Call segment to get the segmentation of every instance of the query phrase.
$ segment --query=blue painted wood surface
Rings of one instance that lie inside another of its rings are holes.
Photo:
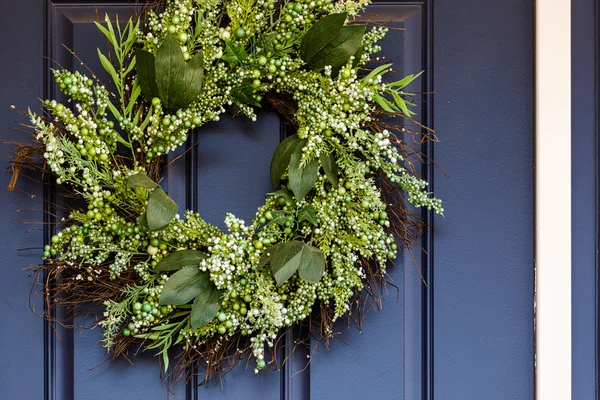
[[[434,168],[435,193],[444,199],[448,217],[435,219],[435,237],[423,265],[430,267],[428,287],[424,286],[411,260],[402,262],[389,272],[400,289],[399,300],[392,289],[386,298],[383,313],[368,313],[363,333],[343,328],[343,338],[349,345],[333,342],[331,352],[320,350],[306,370],[302,355],[296,357],[286,370],[257,377],[242,368],[227,377],[225,391],[216,385],[196,390],[180,382],[168,391],[161,383],[156,359],[149,352],[136,356],[133,366],[122,360],[99,365],[106,356],[96,343],[100,336],[99,331],[61,331],[63,340],[44,343],[43,322],[28,311],[27,298],[31,284],[21,267],[38,260],[36,251],[15,254],[14,248],[39,246],[43,234],[13,221],[16,208],[42,208],[41,200],[3,191],[0,235],[9,255],[2,264],[6,279],[0,280],[0,343],[5,356],[0,364],[0,399],[42,399],[46,388],[48,399],[213,399],[411,399],[529,399],[533,397],[533,103],[532,4],[527,2],[424,1],[385,4],[369,10],[402,25],[407,31],[391,31],[386,44],[386,56],[395,60],[399,75],[429,66],[421,87],[441,90],[421,110],[434,126],[443,142],[435,145],[435,159],[451,176],[450,180]],[[220,224],[226,210],[250,220],[268,186],[268,165],[282,129],[275,115],[263,115],[257,124],[227,117],[197,132],[198,148],[178,161],[166,176],[167,189],[182,207],[196,207],[209,221]],[[104,45],[91,23],[96,17],[96,7],[87,3],[24,0],[1,16],[0,37],[13,39],[0,42],[2,53],[15,55],[18,60],[1,64],[0,137],[4,139],[14,136],[8,105],[14,103],[21,108],[36,104],[36,99],[43,96],[43,22],[47,21],[48,54],[68,68],[77,66],[59,43],[72,47],[94,70],[99,71],[94,47]],[[128,1],[98,6],[98,14],[118,12],[123,18],[131,12]],[[44,374],[44,354],[51,356],[51,343],[55,352],[48,365],[53,367]],[[41,193],[39,185],[25,183],[27,189]],[[9,180],[7,175],[0,177],[2,186]]]
[[[572,364],[572,396],[573,400],[597,399],[598,393],[598,252],[598,138],[600,123],[598,119],[599,94],[598,67],[598,2],[591,0],[572,0],[572,197]]]

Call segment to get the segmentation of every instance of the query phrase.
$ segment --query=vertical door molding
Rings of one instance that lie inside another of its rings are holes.
[[[536,392],[538,400],[571,399],[571,107],[571,0],[540,0],[536,3],[535,70],[536,180],[536,226],[535,230],[536,286]],[[560,101],[556,97],[557,77],[564,77],[560,83]]]

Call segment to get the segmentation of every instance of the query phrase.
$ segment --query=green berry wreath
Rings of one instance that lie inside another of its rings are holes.
[[[88,207],[73,209],[44,249],[44,269],[54,286],[48,301],[76,310],[81,306],[92,304],[103,306],[103,345],[118,357],[135,345],[157,350],[168,368],[170,350],[179,344],[182,349],[179,365],[187,366],[206,359],[208,374],[222,372],[230,348],[252,358],[256,373],[268,365],[264,345],[272,346],[281,330],[310,319],[318,304],[321,310],[320,338],[332,337],[332,322],[353,312],[352,297],[385,280],[386,264],[396,257],[398,243],[408,248],[418,233],[419,219],[408,211],[408,203],[442,213],[441,202],[430,194],[406,157],[407,145],[394,135],[387,116],[411,117],[409,94],[402,91],[418,74],[388,84],[382,81],[391,64],[369,66],[387,29],[368,26],[353,20],[369,0],[170,0],[123,25],[109,21],[97,25],[113,47],[110,58],[98,51],[102,66],[109,74],[116,92],[112,93],[94,76],[57,69],[53,76],[74,107],[52,100],[44,100],[45,114],[28,113],[42,146],[45,165],[55,176],[59,185],[70,188]],[[179,215],[177,205],[158,184],[166,155],[186,142],[191,131],[231,110],[256,121],[255,107],[270,107],[288,119],[297,132],[283,140],[273,155],[270,172],[273,189],[249,226],[231,214],[225,215],[227,233],[206,222],[193,210]]]

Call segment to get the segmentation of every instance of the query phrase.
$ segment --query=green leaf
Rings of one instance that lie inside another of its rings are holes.
[[[271,271],[273,272],[277,285],[281,285],[296,273],[300,265],[302,257],[302,250],[304,246],[303,242],[297,240],[293,240],[281,244],[275,249],[270,259]]]
[[[338,35],[342,28],[347,17],[347,13],[338,13],[334,14],[331,14],[316,22],[303,37],[300,47],[300,57],[308,64],[314,59],[319,59],[319,52]]]
[[[230,94],[232,98],[236,104],[241,105],[245,104],[260,107],[260,103],[256,99],[254,96],[254,88],[249,80],[244,80],[241,84],[232,88]]]
[[[298,273],[300,278],[306,281],[314,283],[318,283],[325,271],[325,258],[323,253],[317,248],[304,243],[301,263],[298,269]]]
[[[232,66],[241,65],[242,63],[247,57],[244,44],[240,43],[237,44],[231,41],[226,41],[225,48],[224,52],[221,58]]]
[[[295,196],[298,201],[302,200],[314,186],[317,179],[318,169],[318,163],[316,159],[314,159],[309,162],[302,168],[301,164],[303,143],[299,143],[290,158],[289,170],[288,172],[290,185]]]
[[[155,56],[151,53],[140,49],[136,49],[136,62],[137,78],[145,99],[149,102],[154,98],[159,96],[159,92],[156,81],[155,66]]]
[[[288,221],[288,217],[286,215],[283,211],[272,211],[273,218],[264,226],[270,226],[276,224],[282,225],[282,226]]]
[[[393,82],[387,85],[387,87],[391,88],[395,88],[402,89],[406,87],[409,84],[420,76],[424,71],[422,71],[415,75],[409,75],[399,81]]]
[[[149,230],[148,224],[147,222],[147,218],[145,214],[138,216],[136,223],[143,229]]]
[[[138,98],[141,93],[141,88],[138,80],[135,80],[133,84],[131,95],[128,101],[128,103],[127,107],[125,111],[126,115],[130,115],[133,110],[134,105],[135,105]]]
[[[193,102],[200,93],[203,81],[203,56],[200,50],[186,66],[180,45],[172,34],[167,34],[162,44],[158,49],[155,61],[155,67],[156,83],[160,97],[164,107],[171,110],[176,110],[184,108]]]
[[[323,168],[328,179],[333,185],[336,189],[339,181],[338,174],[338,166],[335,157],[332,153],[328,154],[322,153],[320,155],[320,161]]]
[[[270,178],[273,190],[277,185],[285,172],[290,162],[291,155],[300,142],[306,144],[306,140],[300,138],[295,134],[288,137],[281,142],[275,151],[273,155],[270,167]]]
[[[317,248],[297,240],[293,240],[288,242],[281,244],[274,250],[270,260],[271,268],[278,286],[283,284],[298,271],[300,278],[307,281],[315,283],[319,281],[325,270],[325,259],[323,253]]]
[[[128,188],[137,188],[154,189],[158,187],[158,184],[151,179],[143,173],[137,173],[132,175],[127,178],[126,183]]]
[[[264,267],[270,260],[274,252],[280,244],[276,244],[264,250],[259,261],[259,267]]]
[[[368,82],[366,81],[372,80],[378,76],[382,75],[386,72],[388,68],[392,66],[392,63],[388,63],[380,66],[371,71],[368,75],[363,78],[362,79],[363,82]]]
[[[274,192],[267,193],[268,196],[281,197],[282,197],[287,201],[291,201],[293,198],[293,193],[288,190],[285,186],[281,188],[281,189]],[[289,159],[288,161],[288,166],[289,164]]]
[[[164,107],[168,109],[174,109],[180,98],[180,91],[182,88],[180,84],[184,73],[185,63],[181,49],[177,41],[172,34],[167,34],[162,44],[158,49],[155,61],[156,84],[159,91],[160,97]]]
[[[104,69],[109,73],[112,79],[119,88],[120,81],[117,73],[114,67],[110,61],[101,53],[100,49],[97,49],[98,56]]]
[[[390,90],[391,93],[395,103],[405,115],[409,117],[415,114],[415,113],[409,110],[407,106],[407,102],[394,90]],[[408,103],[411,104],[413,103]]]
[[[392,103],[387,99],[384,97],[376,93],[372,95],[373,101],[374,101],[379,105],[386,111],[391,113],[395,113],[399,111],[399,109]]]
[[[300,55],[310,69],[319,70],[323,69],[326,65],[330,65],[334,70],[342,66],[354,55],[359,51],[365,31],[366,26],[343,26],[347,13],[340,14],[332,14],[317,22],[304,36],[300,48]]]
[[[183,108],[194,102],[200,94],[203,86],[204,70],[204,59],[202,50],[198,50],[196,54],[189,60],[185,66],[183,78],[183,85],[184,89],[181,95],[181,102],[178,108]]]
[[[198,266],[189,266],[180,270],[171,276],[164,285],[159,301],[159,305],[177,305],[186,304],[197,296],[204,286],[204,280],[209,279],[209,273],[200,271]]]
[[[213,282],[210,281],[209,274],[205,273],[205,278],[201,280],[201,290],[194,300],[191,312],[191,325],[192,329],[197,329],[209,323],[216,316],[220,309],[220,302],[222,294],[221,290],[217,289]]]
[[[298,216],[298,222],[308,221],[310,223],[315,226],[318,226],[318,222],[317,220],[316,213],[312,205],[309,205],[309,206],[299,211]]]
[[[178,208],[176,203],[165,193],[161,187],[155,189],[151,194],[148,201],[148,207],[146,213],[148,226],[151,231],[159,230],[166,227],[176,215]]]
[[[208,257],[205,253],[197,250],[180,250],[169,254],[158,263],[154,269],[155,272],[170,271],[178,270],[184,267],[191,266],[198,267],[201,261]]]

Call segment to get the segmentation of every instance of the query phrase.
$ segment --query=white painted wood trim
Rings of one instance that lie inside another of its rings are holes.
[[[536,267],[536,400],[571,400],[571,166],[571,0],[535,0],[535,6],[535,90],[536,184],[535,228],[536,240],[535,251]]]

